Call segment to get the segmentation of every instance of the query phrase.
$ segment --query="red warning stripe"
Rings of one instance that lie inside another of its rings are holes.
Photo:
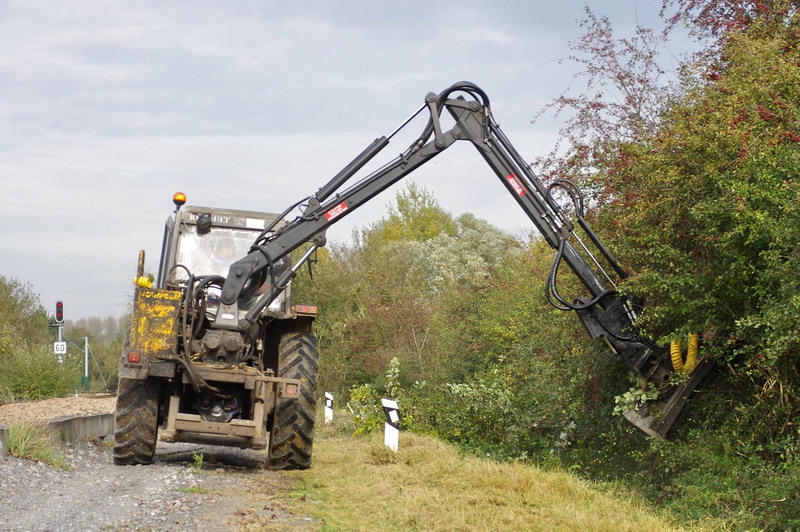
[[[526,191],[522,184],[519,180],[515,174],[511,174],[505,177],[509,183],[517,194],[520,196],[525,195]]]
[[[341,203],[331,209],[325,213],[324,212],[324,217],[329,221],[334,219],[341,215],[349,209],[345,202],[341,202]]]

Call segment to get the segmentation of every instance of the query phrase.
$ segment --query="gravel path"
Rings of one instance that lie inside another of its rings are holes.
[[[286,511],[274,497],[275,491],[288,489],[287,480],[278,473],[264,470],[260,452],[183,444],[159,444],[155,463],[150,466],[119,467],[112,464],[110,451],[105,444],[96,445],[87,442],[61,449],[72,470],[66,471],[39,463],[9,456],[0,461],[0,530],[7,531],[209,530],[234,530],[254,525],[261,529],[286,530],[308,530],[314,528],[313,520]],[[204,469],[192,468],[194,453],[203,453]],[[248,489],[257,475],[260,491],[254,494]],[[263,491],[266,479],[275,489],[272,494]]]
[[[112,462],[110,442],[98,441],[60,447],[69,467],[67,471],[40,463],[10,456],[0,459],[0,531],[15,531],[202,530],[209,531],[254,528],[262,530],[310,530],[318,527],[311,519],[286,511],[278,495],[293,488],[290,477],[264,469],[266,456],[263,452],[212,446],[158,443],[155,462],[149,466],[115,466]],[[11,419],[30,416],[39,420],[77,412],[70,410],[70,404],[82,413],[107,410],[104,401],[93,402],[59,400],[49,405],[16,403]],[[202,469],[195,464],[196,455],[202,455]],[[9,405],[0,405],[0,413],[10,411]]]

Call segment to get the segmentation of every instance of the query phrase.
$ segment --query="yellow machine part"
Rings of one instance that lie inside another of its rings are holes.
[[[136,296],[132,322],[130,344],[130,350],[139,350],[143,355],[154,354],[170,354],[175,337],[174,326],[183,293],[179,291],[144,288],[138,288]]]
[[[154,278],[152,274],[144,275],[139,276],[134,280],[134,284],[138,287],[145,288],[151,288],[153,284]]]
[[[679,373],[689,373],[693,370],[697,363],[697,358],[699,347],[699,333],[690,333],[686,360],[684,363],[681,348],[681,341],[672,341],[670,345],[670,356],[674,370]]]

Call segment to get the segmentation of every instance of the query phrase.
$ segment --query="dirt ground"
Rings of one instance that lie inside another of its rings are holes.
[[[191,444],[158,442],[153,465],[142,467],[121,467],[112,465],[111,441],[102,443],[80,442],[59,447],[70,468],[65,471],[39,462],[20,459],[13,456],[0,457],[0,530],[121,530],[208,530],[316,530],[320,525],[313,518],[292,512],[286,503],[287,493],[298,488],[296,479],[266,468],[266,453],[259,451]],[[18,420],[41,422],[63,416],[114,413],[115,396],[90,397],[80,396],[28,402],[0,404],[0,427]]]
[[[10,403],[0,404],[0,426],[7,425],[11,422],[19,420],[37,422],[45,421],[64,416],[113,413],[115,409],[115,396],[83,396],[59,398],[37,401]]]

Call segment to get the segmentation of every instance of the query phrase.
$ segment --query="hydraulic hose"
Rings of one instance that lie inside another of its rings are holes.
[[[589,301],[580,303],[569,303],[557,292],[557,272],[562,260],[566,239],[562,237],[559,240],[556,256],[549,272],[545,289],[545,293],[549,303],[554,307],[560,310],[585,310],[595,305],[603,298],[609,295],[615,294],[616,290],[604,290],[590,299]]]
[[[454,84],[440,93],[437,99],[436,108],[440,111],[444,109],[444,103],[452,92],[465,92],[480,102],[483,107],[489,109],[489,99],[485,92],[479,87],[472,82],[461,81]],[[432,116],[423,130],[423,132],[408,150],[412,152],[415,148],[423,146],[434,132],[434,120]]]
[[[566,311],[572,310],[577,311],[585,310],[595,306],[605,297],[616,295],[618,291],[610,289],[603,290],[589,300],[569,304],[557,291],[557,271],[562,261],[566,238],[560,237],[556,256],[549,272],[545,288],[545,294],[548,301],[554,308]],[[597,323],[604,329],[609,336],[621,341],[638,341],[650,348],[659,351],[663,351],[667,348],[658,345],[641,335],[638,329],[631,322],[632,333],[626,336],[617,331],[613,330],[597,315],[593,314]],[[695,356],[697,351],[695,347]]]
[[[690,333],[689,336],[686,360],[684,363],[681,348],[681,340],[670,342],[670,356],[674,370],[679,373],[684,374],[691,373],[697,363],[697,358],[699,347],[699,333]]]

